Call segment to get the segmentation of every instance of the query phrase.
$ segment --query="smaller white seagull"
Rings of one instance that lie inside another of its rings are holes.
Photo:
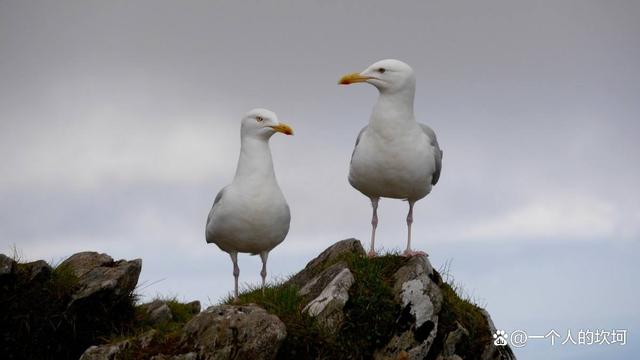
[[[235,299],[238,300],[238,286],[239,270],[237,258],[238,253],[249,253],[253,255],[260,255],[263,264],[261,274],[263,290],[267,273],[266,267],[269,252],[284,240],[289,230],[290,222],[290,209],[276,180],[269,143],[271,136],[277,132],[292,135],[294,131],[286,124],[279,122],[275,113],[265,109],[253,109],[245,115],[241,123],[241,148],[235,176],[231,184],[225,187],[217,194],[207,219],[205,235],[207,243],[214,243],[222,250],[230,254],[233,264],[234,286]]]
[[[344,85],[363,82],[369,83],[378,89],[379,97],[374,107],[368,125],[361,130],[357,138],[350,165],[349,180],[350,184],[370,199],[373,207],[371,240],[369,256],[375,256],[375,235],[378,222],[377,210],[380,197],[408,200],[409,210],[406,220],[408,229],[407,245],[404,252],[404,256],[427,255],[423,252],[411,250],[411,228],[413,221],[413,208],[416,201],[425,197],[439,180],[442,164],[442,153],[434,131],[426,125],[417,122],[414,115],[414,100],[416,81],[412,67],[401,61],[390,59],[377,62],[361,72],[344,75],[338,83]]]

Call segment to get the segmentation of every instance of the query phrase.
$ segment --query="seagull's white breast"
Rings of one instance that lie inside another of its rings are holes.
[[[371,125],[364,130],[356,147],[353,154],[350,167],[349,180],[351,185],[367,196],[417,200],[427,195],[431,190],[431,179],[436,168],[434,157],[434,149],[429,140],[416,122],[380,131],[373,130]]]
[[[282,242],[288,233],[290,221],[290,211],[285,199],[277,183],[273,182],[261,183],[247,182],[243,183],[234,183],[227,187],[221,200],[212,210],[211,220],[207,227],[207,238],[210,239],[224,251],[236,251],[256,254],[265,251],[269,251]]]

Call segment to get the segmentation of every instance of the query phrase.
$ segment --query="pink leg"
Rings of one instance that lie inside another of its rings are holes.
[[[234,269],[233,267],[234,285],[234,301],[238,303],[239,297],[238,298],[239,293],[238,288],[239,273],[240,271],[238,265],[237,256],[237,252],[231,252],[230,255],[233,263]]]
[[[379,198],[373,198],[372,196],[371,200],[373,211],[371,223],[372,225],[372,231],[371,238],[370,251],[368,252],[368,256],[370,257],[374,257],[376,256],[375,247],[375,235],[378,222],[377,210],[378,206]]]
[[[415,201],[409,199],[409,212],[407,216],[408,237],[406,250],[404,251],[403,255],[407,257],[416,256],[429,256],[425,252],[421,251],[412,251],[411,246],[412,232],[411,232],[413,220],[413,208]]]
[[[262,269],[260,273],[262,281],[262,292],[264,296],[267,272],[267,267],[268,251],[265,252],[261,252],[260,254],[262,262]]]

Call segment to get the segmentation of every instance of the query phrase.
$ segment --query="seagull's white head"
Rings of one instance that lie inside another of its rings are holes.
[[[287,135],[293,135],[293,129],[288,125],[279,121],[275,113],[266,109],[259,108],[249,111],[242,120],[241,131],[241,137],[249,136],[266,139],[268,139],[277,132],[283,133]]]
[[[392,59],[387,59],[376,62],[360,73],[351,73],[344,76],[340,79],[339,84],[343,85],[347,85],[355,83],[365,82],[373,85],[382,93],[391,93],[410,88],[415,89],[415,76],[412,68],[407,64],[401,61]]]

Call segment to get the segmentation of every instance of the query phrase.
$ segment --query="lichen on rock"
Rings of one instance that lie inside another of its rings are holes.
[[[355,280],[352,273],[348,268],[344,268],[331,280],[318,296],[308,303],[303,309],[311,316],[317,318],[322,325],[331,332],[337,332],[344,318],[343,309],[349,298],[349,291]]]

